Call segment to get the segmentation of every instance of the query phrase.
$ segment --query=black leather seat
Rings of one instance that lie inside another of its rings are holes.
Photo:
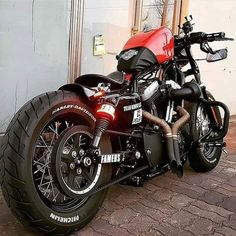
[[[98,83],[110,83],[111,85],[111,89],[120,89],[123,87],[124,81],[124,76],[122,72],[116,71],[106,76],[98,74],[89,74],[83,75],[77,78],[76,77],[75,83],[78,83],[87,87],[97,87]]]
[[[122,84],[123,86],[124,80],[124,74],[122,72],[116,71],[114,72],[113,72],[107,75],[107,77],[108,77],[114,81],[119,84]]]

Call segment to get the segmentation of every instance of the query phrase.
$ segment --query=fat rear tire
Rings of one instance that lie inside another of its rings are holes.
[[[210,155],[205,155],[200,147],[197,147],[197,148],[191,151],[189,157],[190,166],[197,172],[207,172],[215,168],[217,165],[220,159],[222,151],[222,148],[218,147],[214,147],[210,153],[208,154]],[[205,107],[200,103],[193,103],[190,110],[191,117],[190,118],[190,134],[191,138],[195,141],[199,138],[199,134],[198,129],[196,124],[197,118],[197,112],[200,106],[201,106]],[[214,111],[217,117],[218,121],[222,122],[219,109],[220,108],[216,107],[215,106]],[[213,100],[215,100],[211,93],[207,92],[209,100],[215,101]]]
[[[79,96],[71,92],[59,91],[43,94],[36,97],[22,107],[14,117],[8,127],[2,143],[0,159],[0,181],[3,194],[8,206],[17,218],[25,225],[29,225],[47,234],[54,235],[66,235],[85,226],[96,214],[103,202],[106,194],[106,190],[98,193],[90,197],[79,207],[79,201],[77,206],[76,199],[69,199],[67,205],[55,204],[44,198],[34,181],[32,165],[36,140],[45,125],[58,117],[62,120],[67,117],[72,124],[85,125],[90,127],[94,127],[95,120],[92,110],[82,102]],[[111,177],[111,165],[103,165],[101,175],[98,182],[103,183],[109,181]]]

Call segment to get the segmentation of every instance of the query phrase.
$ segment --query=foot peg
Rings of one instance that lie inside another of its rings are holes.
[[[142,187],[144,182],[144,179],[142,177],[138,176],[133,176],[129,178],[124,180],[121,182],[119,183],[122,185],[128,185],[138,187]]]
[[[226,143],[224,142],[220,143],[206,143],[206,146],[211,147],[226,147]]]

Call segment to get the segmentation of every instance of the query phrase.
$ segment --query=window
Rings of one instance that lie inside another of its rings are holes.
[[[181,24],[183,17],[187,15],[188,13],[188,0],[143,0],[142,16],[141,23],[141,31],[147,31],[154,28],[157,28],[164,25],[173,30],[173,31],[176,35],[178,32],[178,25]]]

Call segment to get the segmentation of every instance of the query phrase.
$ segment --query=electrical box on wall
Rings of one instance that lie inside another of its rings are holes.
[[[93,55],[96,56],[101,56],[106,54],[104,39],[103,35],[95,35],[93,39]]]

